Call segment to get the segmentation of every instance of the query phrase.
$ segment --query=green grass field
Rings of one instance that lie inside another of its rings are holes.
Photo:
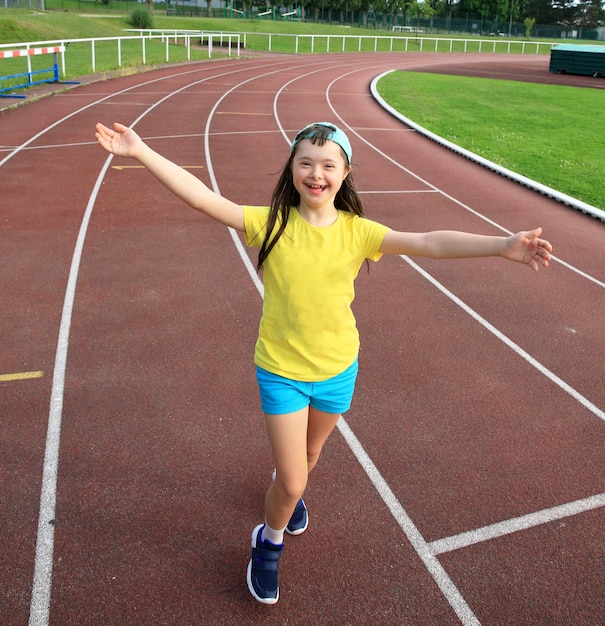
[[[601,131],[605,95],[601,90],[488,79],[448,76],[410,72],[394,72],[381,79],[378,86],[379,94],[401,113],[427,129],[452,142],[500,165],[601,209],[605,209],[605,136]]]
[[[605,194],[602,183],[605,173],[605,137],[600,130],[605,94],[600,90],[574,88],[506,81],[404,72],[395,72],[380,80],[379,91],[388,102],[408,118],[451,141],[505,167],[599,208],[605,210]],[[37,12],[0,8],[0,43],[125,36],[124,29],[129,28],[128,13],[102,14],[99,3],[82,2],[77,5],[95,7],[96,13],[84,17],[74,12]],[[266,33],[315,34],[314,52],[326,52],[328,35],[368,35],[368,30],[325,25],[259,20],[169,17],[156,13],[154,17],[155,28],[192,29],[247,33],[247,48],[264,50],[269,45]],[[92,73],[88,43],[71,45],[67,51],[67,80]],[[95,45],[96,72],[100,73],[118,70],[118,62],[115,42]],[[125,42],[122,47],[122,73],[135,72],[141,61],[140,43]],[[147,65],[162,64],[165,59],[165,44],[158,41],[146,44]],[[23,71],[23,59],[0,59],[0,76]],[[357,44],[331,39],[331,52],[357,51]],[[185,48],[181,45],[170,44],[170,62],[186,61]],[[292,52],[291,43],[274,38],[273,51]],[[200,49],[192,49],[192,60],[207,60],[207,53]],[[32,57],[33,70],[50,64],[42,57]],[[310,52],[310,41],[306,40],[298,52]]]

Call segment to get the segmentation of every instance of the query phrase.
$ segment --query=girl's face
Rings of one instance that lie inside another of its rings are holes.
[[[349,173],[351,169],[346,160],[339,145],[329,140],[322,145],[312,143],[309,139],[303,139],[297,144],[292,161],[292,169],[293,183],[301,198],[301,204],[313,209],[334,206],[334,199],[344,180]]]

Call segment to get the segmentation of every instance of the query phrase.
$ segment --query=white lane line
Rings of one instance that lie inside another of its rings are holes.
[[[446,287],[407,256],[401,255],[401,258],[446,296],[486,329],[495,336],[518,355],[570,396],[601,420],[605,421],[605,412],[542,364],[484,318],[472,308],[450,291]]]
[[[440,590],[464,626],[481,626],[479,621],[447,573],[436,558],[431,553],[426,542],[403,507],[399,502],[373,462],[346,422],[345,418],[341,416],[337,424],[340,432],[382,499],[417,553]],[[302,76],[294,79],[285,84],[275,95],[273,108],[275,117],[286,143],[290,145],[290,140],[279,120],[279,115],[277,109],[277,101],[284,88]]]
[[[414,189],[410,190],[358,190],[359,195],[395,195],[418,194],[425,194],[440,193],[437,189]]]
[[[443,568],[436,559],[437,549],[449,545],[445,539],[443,544],[428,544],[419,532],[344,419],[338,421],[339,430],[356,456],[385,503],[411,543],[463,624],[479,624],[478,620]],[[600,418],[605,419],[603,412],[566,383],[556,376],[485,320],[421,268],[407,257],[402,257],[428,280],[503,341],[517,353],[525,358],[542,373]],[[521,521],[508,521],[482,532],[488,539],[491,532],[520,530],[516,525],[550,522],[550,516],[576,514],[582,506],[587,507],[601,506],[601,497],[597,496],[577,505],[573,503],[527,516]],[[368,145],[401,168],[436,191],[443,192],[389,157],[363,138],[344,122],[333,107],[329,97],[330,87],[343,76],[331,82],[326,91],[326,95],[330,107],[337,118]],[[461,206],[509,234],[509,231],[450,196],[443,194]],[[476,534],[465,535],[460,541],[477,539],[482,536],[480,528]],[[450,542],[454,543],[456,539],[452,538]]]
[[[382,499],[417,553],[445,598],[465,626],[480,626],[480,623],[467,603],[447,573],[435,557],[431,554],[426,542],[403,507],[399,502],[369,456],[346,422],[345,418],[341,416],[337,425],[340,432]],[[282,91],[286,89],[288,85],[302,77],[297,77],[284,85],[276,94],[273,107],[276,120],[287,144],[291,141],[280,123],[277,108],[277,102]],[[330,108],[336,113],[330,103]],[[328,93],[331,83],[326,93]]]
[[[79,231],[71,264],[62,312],[54,367],[43,469],[34,572],[29,621],[29,626],[44,626],[48,624],[50,605],[50,595],[53,566],[55,516],[57,475],[58,469],[62,414],[69,338],[73,306],[81,258],[87,231],[95,200],[112,157],[109,157],[105,162],[89,200]]]
[[[57,482],[65,376],[69,344],[69,335],[79,268],[88,226],[98,193],[113,157],[111,154],[103,165],[91,194],[80,227],[70,268],[60,325],[54,366],[43,468],[33,581],[30,606],[29,626],[48,626],[49,620],[52,582]],[[0,162],[0,166],[12,156],[50,129],[76,114],[72,113],[37,134]],[[191,86],[187,85],[165,97],[150,107],[147,112],[138,117],[133,125],[162,102]],[[243,71],[248,68],[240,68],[222,74],[206,77],[191,84],[198,84],[219,77]],[[117,95],[136,88],[135,86],[112,95]],[[93,103],[80,110],[93,106]]]
[[[56,144],[50,144],[22,147],[21,151],[25,152],[30,151],[35,151],[51,149],[53,150],[65,148],[88,146],[97,146],[97,140],[90,141]],[[146,136],[146,142],[150,141],[170,139],[178,139],[201,138],[205,135],[202,133],[187,133],[185,134],[162,135],[152,136]],[[224,136],[235,135],[240,136],[262,134],[264,137],[272,131],[252,131],[246,132],[225,131],[221,132],[213,133],[213,136]],[[272,132],[279,132],[276,130]]]
[[[437,559],[405,510],[402,506],[357,438],[342,416],[337,424],[339,430],[382,499],[417,553],[444,596],[464,626],[481,626],[479,621],[445,570]]]
[[[400,255],[408,264],[461,308],[541,373],[600,419],[605,421],[605,412],[530,355],[481,316],[473,309],[456,296],[437,280],[408,257]],[[329,106],[341,123],[367,145],[390,162],[433,189],[441,193],[450,200],[507,234],[512,234],[512,232],[441,190],[436,186],[415,174],[383,152],[352,129],[336,111],[329,98],[329,93],[332,85],[343,76],[331,82],[326,91]],[[583,277],[604,288],[604,283],[558,259],[558,261]]]
[[[49,462],[48,481],[43,483],[43,495],[41,499],[41,513],[39,523],[40,528],[43,524],[44,514],[52,531],[53,530],[55,497],[56,489],[56,473],[58,462],[58,445],[60,437],[60,426],[63,398],[63,394],[57,391],[64,385],[65,368],[67,353],[67,344],[69,332],[69,325],[65,325],[63,332],[60,331],[60,338],[55,365],[55,374],[53,378],[53,392],[51,402],[51,413],[54,415],[52,429],[51,422],[49,418],[49,439],[57,445],[57,455],[53,454],[51,450],[52,446],[47,445],[47,449],[48,455],[45,455],[45,475],[46,473],[47,457]],[[38,571],[38,557],[41,562],[47,562],[50,567],[50,571],[47,582],[48,592],[46,596],[44,594],[40,595],[36,589],[37,584],[33,584],[35,588],[32,594],[32,608],[45,609],[45,616],[43,611],[40,617],[40,611],[32,610],[30,617],[30,624],[48,624],[48,613],[50,605],[50,577],[52,573],[52,556],[54,537],[54,533],[47,533],[48,529],[44,528],[42,532],[39,531],[38,543],[36,550],[36,568]],[[237,239],[236,245],[240,251],[247,258],[244,262],[250,274],[255,276],[257,281],[256,271],[251,271],[252,264],[239,239],[236,234],[235,240]],[[4,163],[17,152],[33,141],[43,133],[40,133],[14,151],[6,158],[0,162],[0,166]],[[98,183],[95,187],[98,194],[98,188],[109,163],[112,157],[109,157],[103,172],[98,179]],[[64,309],[63,314],[67,316],[71,319],[71,305],[64,304]],[[70,272],[70,280],[72,275],[75,282],[77,278],[77,266],[74,271],[73,263]],[[49,130],[63,121],[74,115],[74,112],[46,129]],[[47,498],[44,494],[45,487],[54,481],[54,486],[48,490]],[[470,618],[475,620],[463,623],[478,623],[471,612]],[[202,82],[216,77],[213,76],[198,82]],[[83,110],[97,103],[94,103],[80,109]],[[40,555],[38,551],[38,545],[42,546]],[[112,94],[106,98],[113,97],[118,94]],[[454,596],[458,593],[454,586]],[[62,358],[59,353],[63,349]],[[94,205],[94,201],[91,196],[92,205]],[[46,558],[44,558],[44,551],[46,551]],[[45,577],[38,576],[38,580]],[[439,565],[438,561],[433,561]]]
[[[492,539],[504,536],[550,522],[556,521],[605,506],[605,493],[603,493],[561,505],[560,505],[493,524],[470,531],[433,541],[428,544],[428,548],[433,555],[441,554],[470,546]]]
[[[329,95],[330,87],[341,78],[337,78],[328,86],[327,91],[328,104],[342,126],[385,159],[412,177],[433,189],[442,195],[447,199],[480,219],[486,222],[507,235],[513,234],[511,231],[449,194],[413,172],[385,153],[376,146],[362,136],[354,129],[337,113],[330,100]],[[597,278],[585,272],[556,256],[552,254],[552,260],[556,261],[568,269],[602,288],[605,288],[605,283]],[[404,123],[407,119],[400,115],[392,115]],[[389,113],[393,111],[389,106],[385,104]],[[378,78],[371,84],[374,86]],[[350,72],[354,73],[360,69]],[[382,102],[376,98],[379,103]]]
[[[183,72],[176,73],[172,75],[147,81],[108,95],[78,109],[60,119],[39,132],[22,144],[14,149],[0,161],[0,167],[13,157],[23,150],[37,139],[64,122],[78,114],[107,100],[136,89],[140,86],[144,86],[176,77],[186,76],[200,71],[199,67],[197,70],[190,70]]]

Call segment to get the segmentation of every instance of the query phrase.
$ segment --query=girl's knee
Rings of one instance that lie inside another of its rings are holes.
[[[297,501],[301,497],[305,490],[307,482],[307,474],[306,471],[304,475],[297,476],[293,476],[282,479],[278,473],[275,480],[274,486],[282,498],[289,501]]]

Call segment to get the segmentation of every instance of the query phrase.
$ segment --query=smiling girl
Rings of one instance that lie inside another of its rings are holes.
[[[278,563],[284,548],[284,532],[295,536],[307,530],[309,516],[302,497],[310,471],[315,467],[325,442],[342,414],[350,408],[357,372],[359,338],[351,307],[354,296],[354,280],[366,258],[377,262],[383,254],[414,255],[438,259],[498,256],[527,265],[535,271],[549,265],[551,244],[540,238],[541,228],[505,237],[478,235],[453,231],[418,233],[399,232],[364,217],[363,204],[351,178],[352,150],[346,134],[330,122],[312,123],[297,134],[269,207],[240,206],[213,192],[197,178],[149,148],[134,131],[118,123],[111,129],[98,123],[96,136],[101,146],[115,155],[135,158],[171,191],[195,209],[245,234],[247,245],[259,248],[258,269],[263,271],[265,295],[254,359],[265,421],[276,469],[265,499],[265,521],[254,528],[252,535],[252,553],[247,572],[247,586],[256,600],[269,605],[279,601]]]

